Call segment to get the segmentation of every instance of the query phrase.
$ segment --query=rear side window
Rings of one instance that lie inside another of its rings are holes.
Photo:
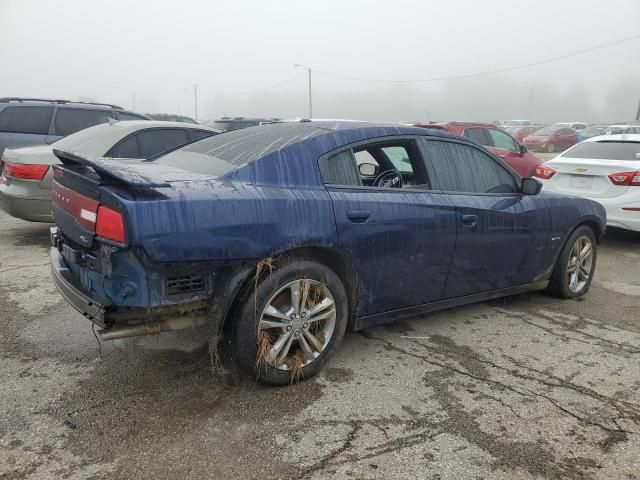
[[[574,147],[562,154],[562,157],[571,158],[596,159],[611,160],[640,161],[640,142],[606,141],[596,141],[592,142],[583,142],[578,144]]]
[[[141,158],[137,140],[136,135],[132,135],[127,138],[115,146],[106,156],[114,158]]]
[[[328,185],[361,186],[362,184],[360,176],[356,166],[356,162],[351,149],[329,157],[325,157],[320,160],[319,166],[324,183]]]
[[[470,193],[487,193],[506,194],[518,192],[514,178],[506,169],[495,160],[483,152],[471,146],[456,143],[430,140],[425,140],[427,151],[436,176],[442,190],[447,192]]]
[[[0,131],[5,132],[19,133],[38,134],[47,135],[53,110],[53,106],[8,106],[0,112]]]
[[[159,129],[157,130],[149,130],[141,132],[137,135],[141,158],[148,158],[173,149],[189,142],[186,130],[182,129]]]
[[[464,136],[469,138],[485,146],[490,145],[489,139],[486,132],[485,128],[469,128],[464,130]]]
[[[56,114],[54,123],[56,135],[66,136],[92,126],[108,122],[111,117],[111,112],[108,110],[95,110],[81,109],[59,108]]]

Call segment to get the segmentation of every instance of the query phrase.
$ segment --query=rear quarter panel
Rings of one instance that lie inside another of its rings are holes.
[[[546,270],[550,273],[562,248],[566,242],[569,236],[579,225],[586,224],[596,225],[599,231],[595,234],[599,241],[606,228],[606,213],[604,207],[598,203],[587,199],[575,197],[558,195],[551,193],[544,192],[539,194],[546,202],[549,208],[550,216],[550,224],[551,254],[547,259]]]
[[[324,188],[259,186],[242,183],[194,182],[187,187],[165,192],[169,198],[165,199],[141,201],[123,201],[127,214],[127,225],[131,244],[142,246],[152,260],[159,262],[205,261],[227,261],[265,258],[299,246],[319,246],[333,248],[337,246],[336,230],[331,199]]]

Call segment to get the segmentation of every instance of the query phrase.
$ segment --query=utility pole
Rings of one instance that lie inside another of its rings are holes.
[[[135,92],[132,92],[132,110],[135,111],[136,109],[136,99]]]
[[[303,68],[307,70],[308,76],[308,101],[309,115],[309,119],[313,119],[312,100],[312,72],[311,68],[305,66],[300,64],[295,64],[294,67],[299,67]]]
[[[532,87],[531,86],[529,100],[528,117],[527,117],[530,121],[532,117],[532,109],[534,92],[534,88]]]
[[[636,120],[640,120],[640,101],[639,99],[638,105],[638,109],[636,115]]]
[[[195,119],[197,122],[198,118],[198,109],[197,90],[197,86],[198,85],[194,84],[194,103]]]

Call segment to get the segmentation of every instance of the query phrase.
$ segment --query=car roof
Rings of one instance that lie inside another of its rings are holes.
[[[89,107],[97,109],[115,109],[124,111],[124,109],[117,105],[100,103],[98,102],[87,102],[56,99],[28,98],[24,97],[4,97],[0,99],[0,104],[11,104],[16,105],[37,103],[35,104],[52,104],[61,105],[65,107],[78,108],[85,108]]]
[[[588,138],[583,141],[585,142],[614,142],[618,141],[635,142],[640,142],[640,134],[617,134],[613,135],[602,135]]]

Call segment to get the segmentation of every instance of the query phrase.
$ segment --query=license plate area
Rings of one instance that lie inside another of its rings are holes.
[[[593,182],[593,177],[585,175],[572,175],[570,179],[570,186],[577,188],[582,188],[582,189],[591,187]]]

